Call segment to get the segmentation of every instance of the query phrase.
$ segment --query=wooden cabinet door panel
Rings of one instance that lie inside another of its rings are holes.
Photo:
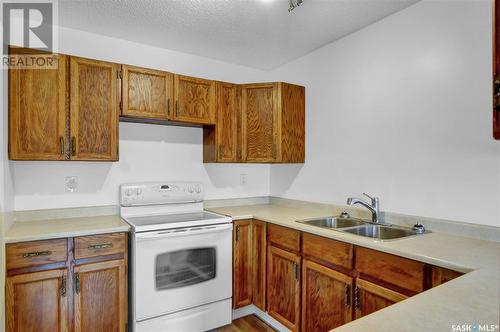
[[[74,328],[76,332],[85,331],[125,331],[127,320],[126,265],[124,260],[109,261],[78,266],[74,267],[74,287],[75,291],[74,296]]]
[[[247,161],[256,162],[272,162],[279,161],[278,155],[279,149],[278,143],[280,136],[278,101],[278,93],[277,84],[251,84],[242,87],[242,131],[243,159]]]
[[[433,266],[431,272],[430,285],[431,287],[435,287],[452,280],[463,275],[463,273],[456,271],[443,268],[435,266]]]
[[[277,246],[287,250],[293,251],[297,253],[300,251],[300,245],[301,235],[300,231],[295,230],[290,228],[273,224],[268,224],[268,238],[269,242]]]
[[[66,105],[67,56],[57,55],[58,69],[20,69],[10,68],[9,73],[9,158],[15,160],[66,160]]]
[[[239,107],[238,89],[237,85],[229,83],[219,82],[217,84],[217,143],[217,161],[226,162],[233,162],[237,160],[237,152],[238,148],[237,143],[237,126]]]
[[[124,65],[123,64],[122,69],[123,82],[122,85],[123,96],[122,115],[127,116],[143,118],[166,119],[170,119],[170,113],[173,89],[173,75],[167,72],[160,71]]]
[[[70,115],[71,119],[71,160],[118,160],[118,118],[117,95],[118,65],[100,61],[71,57],[70,65],[71,71],[71,79],[70,83],[71,91]]]
[[[359,318],[379,310],[398,302],[408,298],[407,296],[377,285],[358,278],[356,281],[355,296],[355,319]]]
[[[301,86],[284,83],[280,83],[281,87],[281,142],[281,161],[285,163],[305,163],[305,88]]]
[[[16,275],[6,278],[6,324],[8,332],[43,332],[68,331],[68,319],[67,315],[68,309],[67,282],[68,270],[51,270],[47,271]]]
[[[269,245],[268,249],[267,268],[267,309],[269,314],[292,331],[298,331],[300,327],[300,256]]]
[[[346,323],[352,320],[352,278],[308,260],[303,260],[302,287],[302,332],[318,331],[319,332],[328,331]]]
[[[253,304],[265,312],[266,305],[265,307],[266,283],[266,229],[267,227],[265,222],[254,220],[252,222],[252,241],[253,245],[252,249],[253,267],[252,275],[253,275],[252,289],[253,293]]]
[[[493,0],[493,68],[493,89],[494,93],[493,100],[493,137],[498,140],[500,140],[500,0]]]
[[[215,124],[216,108],[216,90],[215,81],[178,75],[175,75],[174,82],[175,106],[174,119],[178,121],[206,124]]]
[[[234,222],[233,273],[233,308],[239,308],[248,305],[252,303],[252,281],[253,262],[252,255],[252,224],[251,220],[242,220]]]

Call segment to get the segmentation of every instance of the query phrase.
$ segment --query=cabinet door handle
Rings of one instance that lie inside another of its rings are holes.
[[[294,274],[295,280],[299,280],[300,276],[299,266],[295,261],[293,264],[294,272]]]
[[[361,304],[360,297],[359,293],[360,291],[358,287],[355,287],[354,294],[354,305],[356,310],[360,310],[361,308]]]
[[[276,159],[277,157],[277,148],[276,144],[273,144],[273,159]]]
[[[179,114],[179,104],[177,100],[176,99],[175,106],[175,113],[177,117]]]
[[[345,305],[348,307],[352,306],[351,305],[351,287],[350,285],[346,285],[345,288]]]
[[[235,232],[235,241],[238,242],[239,240],[239,229],[240,229],[239,225],[236,225]]]
[[[61,285],[61,297],[65,297],[66,295],[66,290],[67,286],[66,277],[65,275],[62,276]]]
[[[74,157],[76,154],[76,137],[74,136],[72,136],[71,141],[71,153]]]
[[[25,253],[23,254],[23,258],[29,258],[43,256],[47,256],[52,254],[52,252],[50,251],[38,251],[36,252],[31,252]]]
[[[219,154],[219,159],[222,159],[222,146],[220,143],[218,148]]]
[[[497,112],[500,112],[500,75],[495,76],[493,91],[494,97],[493,95],[494,101],[494,107]]]
[[[79,294],[80,292],[80,281],[79,272],[75,272],[74,274],[75,282],[75,290],[76,294]]]
[[[65,154],[65,147],[64,140],[63,136],[60,136],[60,154],[63,155]]]
[[[88,249],[101,249],[112,248],[113,246],[113,244],[111,243],[102,243],[100,244],[88,245]]]
[[[170,98],[168,98],[167,101],[167,115],[170,116]]]

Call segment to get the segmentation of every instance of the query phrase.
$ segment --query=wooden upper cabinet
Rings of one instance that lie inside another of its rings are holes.
[[[241,90],[237,85],[229,83],[219,82],[217,84],[217,124],[216,128],[217,132],[217,161],[222,162],[234,162],[238,160],[238,157],[241,153],[240,148],[238,145],[238,124],[240,108],[240,100]]]
[[[127,273],[126,265],[124,260],[115,260],[76,266],[74,269],[74,329],[76,332],[107,331],[126,331],[127,319],[127,297],[126,293]]]
[[[278,160],[278,139],[280,136],[279,115],[277,95],[278,91],[276,82],[267,84],[255,84],[243,85],[242,90],[242,146],[243,160],[253,162],[273,162]]]
[[[118,92],[117,83],[119,79],[118,74],[119,65],[106,62],[75,57],[71,57],[70,66],[71,73],[70,80],[70,112],[71,124],[70,128],[71,136],[71,160],[118,160],[118,109],[117,96]]]
[[[493,99],[493,135],[495,139],[500,140],[500,0],[493,0],[493,82],[494,80],[493,87],[494,94]]]
[[[272,246],[268,246],[267,269],[267,310],[270,315],[292,331],[299,331],[300,327],[300,268],[301,256]]]
[[[354,293],[355,319],[359,318],[384,308],[395,303],[408,298],[407,296],[391,290],[358,278],[356,281],[356,287]]]
[[[259,83],[243,85],[241,106],[242,110],[241,130],[242,138],[242,160],[249,162],[270,162],[293,163],[303,163],[305,159],[305,87],[284,83]]]
[[[129,117],[160,119],[169,119],[173,100],[173,76],[171,73],[155,70],[123,65],[122,68],[122,108],[121,115]]]
[[[59,331],[63,332],[68,331],[68,287],[67,278],[68,274],[66,269],[54,270],[22,274],[6,278],[6,330],[9,332],[48,332]]]
[[[302,287],[302,332],[321,332],[328,331],[346,323],[351,321],[352,317],[352,278],[348,276],[308,260],[303,260]]]
[[[204,124],[215,124],[216,116],[216,90],[215,81],[204,79],[178,75],[174,75],[174,82],[175,108],[174,112],[173,119],[177,121]]]
[[[9,68],[9,158],[13,160],[66,160],[66,99],[68,74],[67,69],[68,57],[64,55],[57,55],[58,64],[57,69],[23,69]]]
[[[252,220],[241,220],[234,222],[233,269],[233,307],[236,308],[242,307],[252,303],[252,272],[253,268],[252,249]]]

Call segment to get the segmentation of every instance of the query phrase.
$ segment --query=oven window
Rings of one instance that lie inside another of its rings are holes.
[[[196,248],[164,253],[156,257],[156,290],[179,288],[203,282],[215,278],[216,274],[216,248]]]

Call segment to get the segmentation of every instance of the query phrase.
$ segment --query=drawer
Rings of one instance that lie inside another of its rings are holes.
[[[302,233],[302,252],[306,257],[315,259],[338,266],[351,270],[353,265],[353,245],[319,236],[306,233]]]
[[[90,236],[78,237],[75,238],[75,259],[87,258],[101,256],[117,254],[122,254],[126,252],[126,233],[111,233],[113,234],[94,235]]]
[[[360,247],[356,247],[356,251],[355,268],[358,272],[404,289],[417,293],[424,290],[424,286],[425,264],[412,260],[389,254]]]
[[[54,263],[65,262],[68,256],[68,243],[67,239],[55,239],[53,240],[48,240],[25,242],[15,243],[6,245],[6,265],[8,270],[37,266]]]
[[[272,243],[282,248],[291,250],[298,253],[300,250],[300,232],[289,228],[275,225],[271,224],[268,224],[268,240]]]

